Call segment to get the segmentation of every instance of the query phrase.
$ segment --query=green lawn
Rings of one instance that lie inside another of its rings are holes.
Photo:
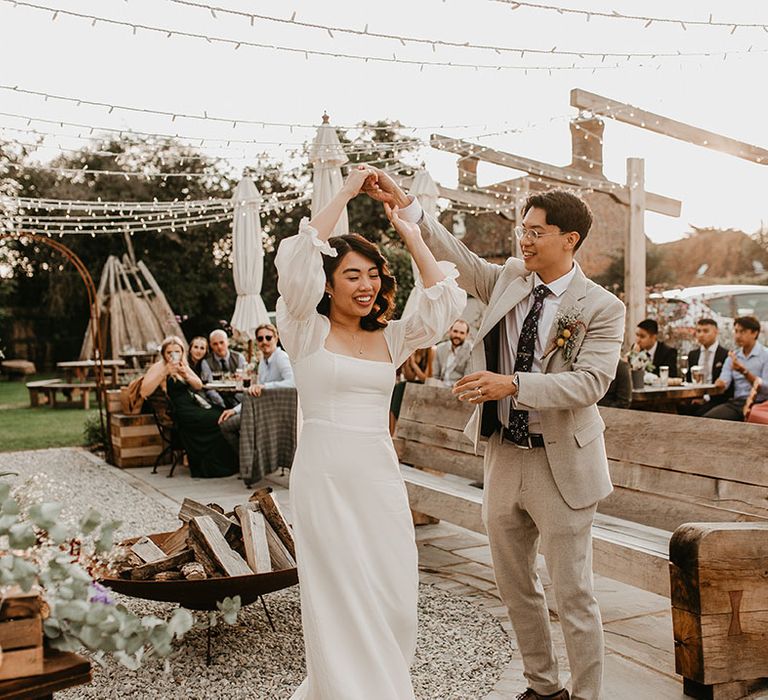
[[[0,452],[83,445],[84,441],[83,429],[86,421],[90,416],[99,415],[97,410],[84,411],[80,409],[53,409],[47,406],[30,409],[28,393],[24,381],[5,381],[0,381]],[[50,378],[55,375],[37,375],[27,378],[27,381]]]

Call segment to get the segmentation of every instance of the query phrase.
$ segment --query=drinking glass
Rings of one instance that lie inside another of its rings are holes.
[[[703,366],[698,365],[694,365],[691,369],[692,379],[694,384],[702,384],[704,381],[704,370]]]

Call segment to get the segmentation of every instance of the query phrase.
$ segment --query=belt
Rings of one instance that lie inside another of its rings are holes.
[[[528,439],[521,442],[514,440],[511,433],[508,428],[501,428],[501,435],[502,441],[506,441],[522,449],[543,448],[545,445],[544,439],[542,434],[529,434]]]

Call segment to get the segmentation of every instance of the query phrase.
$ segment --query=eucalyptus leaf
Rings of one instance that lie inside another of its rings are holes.
[[[18,503],[15,499],[11,497],[3,498],[2,504],[0,508],[3,514],[12,515],[17,515],[20,513],[20,509]]]
[[[97,511],[91,508],[81,520],[79,524],[80,530],[83,534],[89,534],[98,527],[101,521],[101,514]]]
[[[33,546],[37,540],[34,530],[30,524],[26,522],[20,522],[10,527],[8,534],[9,545],[15,549],[26,549]]]
[[[29,516],[35,525],[43,529],[48,530],[56,525],[63,506],[57,503],[46,502],[33,505],[29,510]]]

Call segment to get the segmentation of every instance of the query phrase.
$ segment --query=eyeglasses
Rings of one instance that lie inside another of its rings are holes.
[[[542,233],[533,229],[527,229],[521,226],[518,226],[514,228],[515,237],[520,241],[527,237],[529,237],[535,241],[543,237],[558,235],[563,235],[568,232],[558,231],[560,232]]]
[[[268,341],[272,340],[274,336],[272,335],[257,335],[258,336],[256,338],[258,342]]]

